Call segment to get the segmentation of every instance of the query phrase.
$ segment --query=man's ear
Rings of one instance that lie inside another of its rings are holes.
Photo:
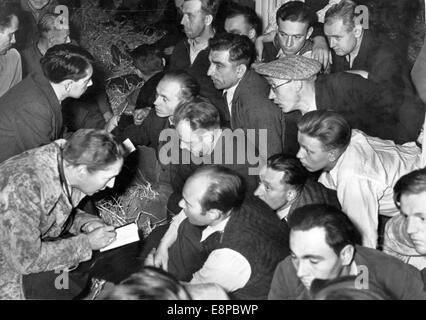
[[[342,262],[343,267],[344,266],[348,266],[352,262],[354,254],[355,254],[355,249],[353,245],[350,245],[348,244],[341,250],[339,256]]]
[[[73,82],[73,80],[69,79],[62,81],[62,83],[64,87],[64,88],[68,93],[70,90],[71,86]]]
[[[222,215],[222,211],[221,211],[217,209],[211,209],[207,211],[206,214],[207,215],[209,219],[214,220],[218,220],[220,219]]]
[[[241,64],[237,66],[237,74],[239,79],[243,78],[243,77],[245,74],[247,70],[247,66],[245,64]]]
[[[207,14],[204,19],[204,22],[206,26],[208,26],[212,24],[213,22],[213,16],[209,14]]]
[[[361,24],[359,23],[355,23],[355,28],[354,26],[353,32],[356,38],[360,38],[362,36],[363,28]]]
[[[309,27],[307,32],[306,39],[309,39],[311,36],[314,30],[313,27]]]
[[[297,80],[293,80],[295,84],[296,93],[297,92],[298,92],[302,91],[303,87],[304,86],[303,81]]]
[[[333,162],[337,160],[339,156],[339,150],[337,148],[330,150],[328,153],[328,157],[330,162]]]
[[[257,36],[256,30],[253,28],[251,28],[248,34],[249,39],[253,41],[256,39],[256,34]]]
[[[298,194],[296,190],[290,189],[292,190],[287,191],[287,199],[288,201],[292,201],[296,199]]]

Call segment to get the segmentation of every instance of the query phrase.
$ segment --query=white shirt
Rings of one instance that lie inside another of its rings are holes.
[[[334,168],[329,172],[323,172],[318,180],[328,188],[336,190],[339,201],[342,205],[342,209],[357,226],[363,237],[363,245],[372,248],[376,248],[377,239],[378,213],[387,216],[393,216],[399,213],[393,199],[393,187],[400,177],[418,168],[420,163],[420,150],[413,142],[400,146],[389,140],[383,140],[368,136],[358,130],[352,130],[352,137],[348,147],[338,160]]]
[[[232,115],[232,103],[235,92],[240,82],[239,80],[238,83],[230,88],[223,91],[224,94],[226,94],[226,96],[229,112],[231,117]]]
[[[188,40],[190,52],[190,59],[191,65],[193,64],[196,58],[200,52],[208,47],[208,40],[204,42],[200,43],[197,43],[195,40],[189,39]]]
[[[219,285],[227,291],[231,292],[239,289],[245,286],[250,278],[251,274],[251,266],[245,257],[236,251],[226,248],[213,250],[208,257],[201,269],[194,273],[192,278],[189,284],[215,283]],[[203,241],[209,237],[213,233],[218,231],[223,232],[229,220],[229,218],[214,226],[209,226],[203,231],[201,241]],[[173,220],[169,228],[173,228],[173,230],[177,230],[181,222],[186,219],[183,209]]]
[[[276,212],[276,213],[280,220],[283,220],[285,218],[286,222],[287,221],[287,217],[289,212],[290,212],[291,205],[288,206],[288,207],[280,209],[280,210]]]

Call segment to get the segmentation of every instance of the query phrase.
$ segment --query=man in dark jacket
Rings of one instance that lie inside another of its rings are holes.
[[[170,70],[184,70],[194,77],[200,85],[200,95],[207,98],[221,111],[221,117],[225,107],[221,98],[221,92],[215,88],[211,80],[207,75],[209,66],[208,53],[209,55],[208,41],[214,36],[215,32],[213,24],[220,2],[219,0],[185,0],[183,3],[183,17],[181,23],[184,27],[184,31],[187,38],[178,43],[175,47],[170,60]]]
[[[180,281],[187,281],[191,284],[210,283],[217,283],[237,299],[265,299],[269,290],[273,271],[278,262],[289,254],[288,247],[288,231],[286,223],[281,223],[272,210],[261,201],[255,198],[245,197],[245,187],[242,179],[230,169],[219,166],[211,166],[199,170],[186,181],[180,205],[184,210],[174,219],[157,250],[153,250],[145,263],[163,268],[174,274]]]
[[[266,165],[260,171],[259,177],[260,181],[259,185],[254,194],[271,207],[282,221],[287,221],[288,217],[298,208],[310,204],[328,204],[340,209],[341,208],[335,191],[327,188],[318,182],[308,178],[308,173],[297,158],[292,156],[282,154],[278,154],[269,158]]]
[[[69,44],[63,44],[50,48],[42,59],[41,63],[45,76],[37,75],[26,78],[0,98],[0,143],[2,147],[0,153],[0,162],[24,151],[47,144],[59,138],[62,132],[62,123],[61,102],[69,97],[78,98],[92,85],[91,77],[93,73],[90,54],[83,49]],[[69,70],[73,70],[71,75]]]
[[[309,299],[311,286],[314,279],[335,279],[342,276],[356,276],[355,287],[360,290],[369,289],[373,291],[386,299],[403,300],[426,300],[426,292],[420,271],[380,251],[360,246],[361,237],[355,226],[345,213],[331,206],[325,205],[309,205],[298,209],[289,217],[288,224],[290,228],[290,248],[292,255],[280,263],[276,269],[272,282],[268,298],[272,300],[282,300]],[[370,288],[369,283],[377,284]]]
[[[333,50],[334,54],[333,56],[332,73],[346,71],[358,74],[371,81],[395,91],[401,92],[401,100],[404,94],[413,95],[413,87],[411,83],[409,72],[408,63],[401,55],[396,47],[387,39],[377,36],[368,29],[364,29],[362,24],[358,20],[356,12],[356,4],[349,0],[345,0],[331,7],[326,13],[325,17],[324,32],[329,40],[330,46]]]
[[[269,86],[266,80],[250,68],[255,56],[255,49],[253,44],[248,37],[234,34],[228,34],[219,35],[210,40],[210,55],[209,53],[210,66],[208,73],[217,89],[223,90],[223,97],[226,102],[225,114],[226,126],[234,130],[239,128],[245,131],[254,130],[257,137],[262,130],[267,130],[267,156],[283,152],[285,145],[283,140],[284,136],[284,117],[275,106],[268,98],[269,90]],[[259,147],[259,141],[252,141],[255,146]]]
[[[399,144],[411,141],[415,141],[423,124],[425,110],[423,104],[418,98],[408,99],[401,104],[396,93],[360,76],[343,72],[334,74],[317,76],[321,66],[316,60],[298,56],[290,56],[265,64],[256,65],[256,71],[266,77],[272,86],[270,97],[281,108],[284,113],[299,111],[304,114],[310,111],[324,109],[333,110],[342,114],[352,127],[363,131],[369,135],[392,140]],[[295,128],[288,126],[287,134],[298,134]]]

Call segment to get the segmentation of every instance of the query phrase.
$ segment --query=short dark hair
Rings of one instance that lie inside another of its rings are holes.
[[[298,124],[299,133],[306,134],[311,137],[319,139],[322,143],[326,151],[334,149],[346,149],[350,142],[351,136],[351,128],[345,118],[337,112],[324,110],[319,110],[306,113],[301,119]]]
[[[276,16],[276,21],[279,25],[279,20],[286,21],[288,20],[294,22],[300,22],[308,24],[308,27],[312,27],[317,21],[317,16],[310,7],[303,2],[299,1],[291,1],[282,5],[278,10]]]
[[[247,36],[228,33],[222,33],[217,35],[213,38],[209,40],[209,46],[211,51],[229,51],[229,57],[230,61],[239,64],[244,64],[248,67],[252,64],[256,56],[256,52],[255,47],[253,43]]]
[[[12,18],[14,17],[18,18],[18,15],[15,8],[11,5],[5,4],[0,4],[0,32],[2,32],[6,29],[11,27]]]
[[[270,157],[267,161],[267,167],[275,171],[282,172],[284,173],[282,181],[281,180],[282,184],[287,184],[291,186],[299,193],[301,192],[307,180],[308,175],[306,170],[301,163],[296,157],[290,155],[282,154],[278,154]]]
[[[401,196],[405,194],[418,194],[426,192],[426,168],[422,168],[424,169],[416,170],[403,176],[398,180],[393,189],[394,193],[394,200],[398,207],[400,202]]]
[[[129,277],[121,282],[120,284],[116,285],[101,297],[102,300],[192,300],[190,295],[183,284],[182,284],[171,274],[161,269],[152,267],[144,267],[142,271],[133,274]]]
[[[173,121],[176,126],[182,121],[185,120],[189,121],[190,126],[193,131],[200,129],[204,129],[208,130],[220,128],[220,118],[219,113],[216,107],[212,104],[206,100],[202,98],[197,98],[192,101],[179,105],[175,111],[173,117]]]
[[[350,31],[355,27],[355,22],[357,15],[355,11],[357,4],[350,0],[342,0],[341,2],[330,7],[327,11],[325,15],[325,24],[333,22],[340,19],[343,21],[343,25],[346,26],[347,30]]]
[[[77,81],[87,76],[87,70],[91,67],[94,60],[90,53],[84,49],[78,46],[70,44],[60,44],[49,48],[44,56],[40,60],[44,75],[50,81],[57,84],[65,80],[72,80]]]
[[[203,212],[213,209],[216,209],[224,213],[226,213],[232,210],[240,208],[245,198],[246,186],[241,176],[234,171],[226,167],[215,165],[204,167],[196,171],[191,178],[202,176],[207,176],[209,180],[209,184],[204,193],[200,202]]]
[[[191,101],[200,94],[200,86],[196,79],[185,71],[176,70],[178,71],[171,71],[166,73],[161,80],[162,81],[164,80],[175,81],[179,83],[181,87],[181,95],[183,102],[187,102]]]
[[[326,236],[325,237],[326,242],[338,256],[342,249],[347,245],[361,245],[362,237],[360,233],[348,216],[340,210],[333,206],[322,204],[313,204],[301,207],[295,210],[292,215],[288,217],[288,224],[291,230],[300,231],[307,231],[316,228],[324,228]]]
[[[69,164],[73,166],[86,165],[88,172],[93,172],[105,169],[114,163],[118,160],[123,158],[124,154],[124,149],[114,139],[113,135],[103,130],[87,129],[81,129],[77,131],[68,139],[63,148],[63,159]]]
[[[229,7],[228,7],[225,19],[230,19],[239,16],[243,16],[247,24],[256,31],[256,35],[260,35],[262,32],[262,22],[258,15],[257,15],[256,11],[249,7],[245,6],[232,2],[231,3]]]
[[[154,44],[142,44],[130,52],[130,55],[133,60],[133,64],[142,72],[149,75],[155,73],[162,71],[164,68],[163,60],[164,56],[162,51]]]

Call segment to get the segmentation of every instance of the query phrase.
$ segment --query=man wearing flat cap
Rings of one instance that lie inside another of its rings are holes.
[[[363,131],[369,135],[392,140],[400,144],[410,141],[415,141],[424,120],[424,107],[413,100],[408,100],[400,105],[395,98],[392,91],[358,75],[343,72],[326,75],[317,75],[322,67],[318,61],[301,56],[294,55],[285,57],[265,64],[257,64],[253,67],[260,74],[266,77],[271,86],[270,98],[281,108],[284,113],[288,113],[296,111],[304,114],[310,111],[327,109],[336,111],[343,115],[352,127]],[[294,124],[286,124],[287,131],[294,129],[287,133],[293,135],[298,134]],[[297,119],[293,117],[286,117],[286,121]]]

